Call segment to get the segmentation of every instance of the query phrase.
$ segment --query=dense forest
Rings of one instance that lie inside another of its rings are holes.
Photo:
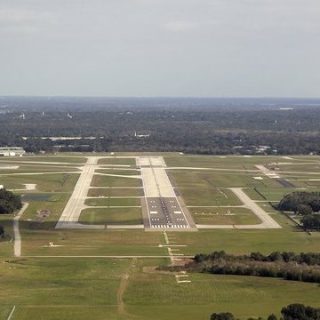
[[[320,122],[320,100],[278,99],[245,99],[147,98],[44,98],[0,97],[0,146],[23,146],[28,152],[53,151],[175,151],[189,153],[216,154],[319,154]],[[51,137],[69,137],[59,139]]]

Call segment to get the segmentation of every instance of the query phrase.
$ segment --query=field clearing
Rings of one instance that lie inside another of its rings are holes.
[[[90,188],[88,194],[89,197],[115,197],[119,196],[120,197],[139,196],[143,196],[144,193],[142,188],[138,187],[139,188],[114,188],[110,188],[100,189]]]
[[[49,172],[47,173],[54,172],[78,172],[79,170],[78,168],[71,166],[61,166],[57,165],[53,166],[43,165],[19,165],[19,169],[1,169],[1,166],[0,169],[0,175],[4,175],[22,173],[40,173],[45,172],[43,173]]]
[[[48,197],[48,199],[43,201],[30,201],[29,205],[27,209],[24,213],[22,218],[20,219],[21,229],[52,229],[55,225],[61,214],[69,198],[70,194],[57,193],[52,195],[48,194],[41,194],[45,197]],[[45,210],[49,210],[49,214],[48,217],[41,217],[38,213]]]
[[[273,312],[279,313],[282,307],[294,301],[302,303],[308,303],[317,306],[319,303],[316,296],[320,293],[319,287],[314,284],[309,284],[292,282],[276,279],[268,279],[264,278],[193,274],[189,275],[191,283],[183,285],[179,285],[172,281],[172,276],[168,275],[150,274],[144,274],[140,273],[130,282],[126,297],[126,301],[129,305],[127,309],[133,313],[136,311],[143,319],[190,319],[208,320],[211,313],[228,311],[232,312],[241,319],[246,319],[252,317],[266,316]],[[305,296],[301,296],[301,290],[309,291]],[[141,304],[145,304],[143,308],[137,308]],[[153,302],[157,300],[157,305]]]
[[[115,158],[108,158],[100,159],[98,162],[99,165],[119,165],[123,165],[127,166],[127,165],[131,166],[135,166],[136,165],[135,158],[119,158],[113,157]]]
[[[281,200],[283,196],[292,192],[296,191],[296,189],[292,188],[256,188],[256,190],[251,188],[247,188],[243,190],[245,191],[245,192],[251,199],[260,201],[265,200],[273,202],[277,202]]]
[[[132,170],[134,169],[126,170],[122,169],[122,170],[118,168],[114,168],[116,169],[100,169],[96,170],[96,173],[110,174],[119,175],[140,175],[140,170]]]
[[[10,163],[27,161],[34,162],[32,161],[43,162],[53,162],[62,163],[62,162],[75,164],[79,164],[87,162],[85,157],[77,156],[56,156],[52,154],[50,154],[46,156],[37,156],[39,155],[33,156],[13,157],[6,157],[0,158],[0,162],[10,162]]]
[[[320,234],[315,232],[310,235],[297,229],[284,217],[274,215],[273,218],[283,226],[283,229],[275,230],[225,230],[203,231],[199,231],[195,233],[186,234],[182,233],[176,233],[171,235],[172,239],[177,243],[187,245],[180,250],[186,255],[193,255],[197,253],[208,253],[219,250],[224,250],[229,253],[238,254],[245,254],[258,251],[267,254],[276,251],[309,252],[320,252]]]
[[[242,172],[238,173],[232,172],[210,171],[184,170],[170,170],[169,173],[179,187],[190,186],[194,185],[198,187],[218,187],[222,188],[241,187],[279,187],[279,185],[276,181],[265,176],[264,175],[262,180],[257,180],[253,178],[262,175],[258,173]]]
[[[241,201],[229,190],[223,189],[225,190],[219,190],[215,188],[200,188],[194,189],[191,187],[186,188],[178,188],[179,192],[183,198],[187,206],[217,206],[238,205],[242,205]]]
[[[137,255],[150,255],[154,256],[168,255],[167,249],[163,247],[159,247],[159,244],[164,244],[164,238],[162,233],[154,232],[145,232],[142,230],[111,231],[79,230],[24,230],[22,237],[22,254],[25,256],[39,256],[43,255],[60,256],[64,255],[71,256],[93,256],[114,255],[118,256]],[[57,247],[50,247],[48,242],[53,242]]]
[[[117,225],[131,225],[142,224],[142,213],[140,208],[92,208],[88,209],[82,210],[79,220],[80,223],[87,224],[94,224]]]
[[[202,274],[189,274],[192,283],[184,284],[177,284],[173,275],[147,271],[147,267],[165,264],[167,260],[161,259],[135,260],[129,259],[83,259],[79,258],[69,259],[12,259],[1,263],[0,270],[4,278],[2,285],[3,292],[0,296],[0,314],[8,315],[13,305],[17,305],[14,320],[26,320],[31,318],[42,319],[58,319],[66,320],[79,315],[76,319],[107,319],[132,319],[147,320],[152,319],[161,320],[190,319],[208,320],[211,313],[216,312],[231,311],[241,319],[246,319],[251,316],[265,316],[273,312],[278,313],[282,307],[294,301],[318,306],[319,285],[269,278],[245,277]],[[119,300],[119,288],[123,286],[122,281],[124,274],[130,274]]]
[[[139,206],[141,205],[140,200],[139,198],[95,198],[93,199],[87,199],[85,203],[86,205],[91,206]]]
[[[292,162],[292,164],[282,164],[281,162],[277,164],[277,167],[280,172],[282,171],[286,171],[295,172],[295,171],[300,172],[319,172],[320,168],[320,159],[316,162],[302,162],[300,163]]]
[[[165,160],[168,167],[190,167],[213,168],[223,168],[253,170],[258,170],[255,166],[257,164],[267,164],[270,162],[277,162],[284,161],[281,157],[275,156],[267,156],[269,157],[259,156],[246,157],[244,156],[207,156],[187,155],[182,156],[178,157],[165,156]]]
[[[201,224],[222,225],[257,224],[261,223],[260,219],[253,213],[249,210],[245,208],[206,208],[200,207],[198,208],[190,208],[189,210],[192,214],[194,220],[196,224]]]
[[[142,186],[142,182],[140,179],[130,178],[117,177],[109,176],[94,175],[90,186],[97,187],[140,187]]]
[[[23,189],[25,183],[36,184],[36,188],[38,192],[70,192],[72,191],[79,176],[78,174],[61,173],[57,174],[52,174],[48,174],[40,175],[31,175],[33,174],[22,176],[2,176],[0,179],[1,183],[8,189]]]
[[[31,306],[31,312],[43,313],[46,308],[53,308],[60,311],[61,315],[66,311],[65,317],[79,307],[88,306],[90,311],[94,306],[100,306],[104,307],[117,305],[117,290],[119,286],[120,277],[128,267],[130,261],[126,260],[105,260],[99,259],[93,260],[39,259],[41,260],[29,259],[12,259],[7,262],[2,261],[0,269],[3,277],[1,282],[2,290],[0,297],[0,305],[17,305],[17,310],[14,319],[31,319],[25,316],[29,314],[28,310]],[[50,313],[45,318],[50,319]],[[53,317],[51,319],[57,319]]]

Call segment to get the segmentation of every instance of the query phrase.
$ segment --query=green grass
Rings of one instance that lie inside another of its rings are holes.
[[[184,167],[189,167],[212,168],[217,168],[244,169],[257,170],[255,166],[256,164],[260,164],[265,165],[271,162],[284,161],[289,161],[276,156],[267,156],[269,157],[261,156],[254,156],[250,157],[238,156],[209,156],[187,155],[182,156],[166,156],[165,159],[167,166]]]
[[[254,214],[249,210],[245,208],[204,208],[200,207],[198,208],[190,208],[189,210],[192,214],[194,220],[196,224],[210,224],[214,225],[216,224],[220,225],[257,224],[261,223],[260,219]]]
[[[232,312],[241,319],[252,317],[266,316],[272,313],[279,314],[282,307],[293,302],[299,302],[319,306],[318,296],[320,292],[318,284],[311,284],[285,281],[279,279],[233,276],[225,276],[201,274],[190,274],[189,279],[193,282],[184,284],[177,284],[173,275],[149,273],[140,273],[135,274],[129,285],[125,298],[128,312],[142,319],[187,319],[208,320],[213,312]]]
[[[20,222],[22,231],[30,229],[50,229],[54,228],[69,198],[70,194],[60,193],[54,194],[43,194],[44,196],[49,197],[46,201],[30,201],[28,207],[21,218],[20,217]],[[50,214],[47,218],[39,218],[38,213],[42,210],[49,210]]]
[[[115,225],[119,224],[124,225],[129,225],[142,224],[142,214],[140,208],[107,208],[103,209],[99,208],[89,208],[91,209],[86,209],[82,211],[80,217],[79,222],[86,224],[98,224]]]
[[[92,199],[87,199],[85,203],[86,205],[91,206],[140,206],[140,199],[138,198],[96,198]]]
[[[237,254],[242,254],[259,251],[266,254],[275,251],[313,252],[320,252],[320,233],[312,233],[312,235],[299,231],[295,231],[289,227],[277,230],[225,230],[203,231],[199,231],[196,233],[191,233],[187,234],[183,233],[176,233],[172,235],[175,242],[181,244],[188,245],[180,250],[185,254],[192,255],[199,253],[209,253],[218,250],[224,250],[227,252]]]
[[[140,171],[139,170],[135,170],[129,169],[131,170],[126,170],[122,169],[122,170],[118,168],[114,168],[116,169],[100,169],[95,171],[98,173],[110,174],[119,175],[140,175]]]
[[[105,165],[123,165],[127,166],[127,165],[131,166],[135,166],[136,164],[135,159],[133,158],[119,158],[113,157],[115,158],[108,158],[100,159],[98,162],[98,164]]]
[[[8,189],[17,189],[24,188],[23,184],[28,184],[29,183],[33,184],[37,184],[36,189],[41,192],[71,192],[73,189],[79,176],[78,174],[61,173],[57,174],[52,174],[50,174],[36,175],[29,174],[31,175],[4,176],[0,177],[0,183],[4,185]]]
[[[0,183],[13,188],[21,188],[23,183],[37,183],[37,190],[28,192],[30,205],[20,221],[23,259],[13,259],[12,215],[0,215],[0,224],[4,225],[8,237],[0,242],[0,271],[1,277],[0,318],[7,319],[13,305],[17,305],[13,320],[41,319],[46,320],[66,319],[167,320],[193,319],[208,320],[212,312],[231,311],[241,319],[276,313],[286,304],[297,302],[319,306],[319,285],[265,278],[190,274],[191,284],[177,284],[173,275],[153,272],[148,267],[168,263],[167,259],[154,259],[138,260],[132,268],[132,262],[126,259],[70,258],[31,258],[27,256],[82,256],[127,255],[158,256],[169,255],[166,247],[158,247],[165,242],[163,232],[146,232],[142,230],[56,230],[54,227],[74,187],[79,175],[66,173],[54,174],[49,172],[60,170],[74,170],[75,165],[87,161],[82,155],[78,158],[62,154],[57,156],[25,157],[0,163],[18,163],[22,160],[56,162],[63,162],[63,165],[36,164],[22,164],[18,171],[32,173],[18,176],[0,176]],[[298,164],[292,165],[280,164],[280,169],[295,172],[283,175],[295,185],[310,190],[319,190],[320,182],[308,179],[320,177],[309,173],[317,170],[318,157],[303,157],[295,156],[293,161],[279,157],[239,157],[183,156],[172,154],[165,154],[166,163],[170,166],[183,166],[220,168],[228,170],[168,170],[176,189],[184,198],[187,205],[194,206],[237,205],[241,203],[228,188],[241,186],[253,200],[264,200],[254,189],[255,188],[270,201],[279,201],[283,195],[297,189],[283,187],[273,179],[269,179],[255,168],[255,164],[268,164],[272,162],[293,162]],[[266,254],[275,251],[320,252],[320,233],[308,234],[297,230],[288,219],[270,207],[268,203],[259,203],[283,228],[279,230],[211,230],[192,232],[167,232],[170,243],[183,245],[178,252],[188,255],[223,250],[230,253],[241,254],[259,251]],[[105,188],[89,190],[89,195],[96,198],[87,200],[87,204],[98,206],[128,206],[140,205],[140,199],[126,197],[143,195],[140,180],[95,175],[93,184]],[[83,211],[80,222],[99,224],[142,224],[141,208],[107,209],[94,208]],[[199,208],[188,208],[193,213],[197,223],[221,223],[225,224],[255,223],[256,217],[243,208],[230,208],[236,216],[225,216],[226,208]],[[125,304],[124,312],[119,312],[117,295],[122,275],[129,272],[128,285],[122,298]],[[135,166],[135,159],[112,158],[99,161],[106,165],[119,164]],[[48,218],[37,222],[37,210],[48,209],[52,212]],[[137,172],[123,170],[119,167],[107,172],[127,175]],[[31,174],[42,171],[48,171],[45,175]],[[264,180],[254,180],[254,176],[261,176]],[[48,242],[53,242],[58,247],[50,247]],[[98,198],[107,197],[124,197],[120,198]],[[219,215],[211,215],[217,211]]]
[[[159,244],[164,244],[164,238],[162,233],[158,232],[146,232],[142,230],[115,231],[105,230],[101,231],[97,230],[45,230],[30,229],[23,230],[22,239],[22,254],[25,256],[42,255],[59,256],[63,255],[72,256],[119,255],[143,255],[167,255],[168,253],[166,248],[159,247]],[[52,242],[59,247],[49,247],[49,242]]]
[[[77,259],[12,259],[6,261],[2,260],[0,268],[2,277],[1,281],[2,293],[0,299],[1,310],[5,308],[4,314],[8,315],[9,306],[16,305],[17,309],[13,319],[58,319],[85,319],[85,315],[90,320],[95,313],[101,320],[104,312],[116,314],[117,310],[117,291],[119,286],[121,274],[125,272],[129,265],[129,260],[103,259],[91,259],[89,260]],[[98,311],[94,309],[102,308]],[[74,317],[79,315],[79,318]]]
[[[116,196],[120,197],[139,196],[143,196],[144,193],[142,188],[141,187],[135,188],[114,188],[110,188],[100,189],[90,188],[88,194],[89,197],[118,197]]]
[[[242,205],[241,201],[229,190],[223,190],[215,188],[198,188],[194,189],[191,187],[187,188],[178,188],[179,192],[183,198],[187,206],[217,206],[238,205]]]
[[[66,156],[64,153],[64,156],[49,154],[45,156],[33,156],[13,157],[5,157],[0,159],[0,162],[9,162],[13,163],[20,162],[28,161],[51,162],[59,162],[76,164],[80,163],[84,163],[86,162],[86,158],[85,157],[77,156]]]
[[[315,284],[281,280],[281,279],[201,274],[189,274],[190,283],[184,284],[177,284],[173,274],[157,272],[151,267],[168,263],[165,259],[105,259],[57,258],[53,259],[45,258],[37,259],[33,258],[13,259],[1,260],[0,271],[2,276],[0,300],[0,314],[3,319],[7,318],[13,305],[17,306],[13,319],[18,320],[41,319],[57,320],[83,319],[147,320],[151,319],[160,320],[193,319],[208,320],[212,312],[230,311],[242,320],[251,317],[265,316],[271,313],[279,314],[280,309],[284,306],[293,302],[302,303],[319,307],[319,301],[320,287]],[[129,274],[128,279],[124,285],[122,281],[124,274]],[[123,309],[118,306],[122,299]]]
[[[33,165],[20,165],[18,169],[2,169],[1,171],[1,165],[0,168],[0,174],[5,176],[6,175],[22,173],[44,173],[49,172],[47,173],[54,172],[75,172],[79,171],[79,169],[71,166],[57,166],[59,165],[54,166],[50,166],[44,165],[35,164]]]
[[[142,183],[141,179],[132,178],[128,178],[118,177],[108,176],[94,175],[92,181],[91,186],[96,187],[141,187]]]
[[[258,188],[254,189],[250,188],[247,188],[243,190],[245,191],[245,192],[251,199],[256,200],[265,200],[273,202],[277,202],[281,200],[283,197],[285,195],[295,191],[295,189],[293,188]]]

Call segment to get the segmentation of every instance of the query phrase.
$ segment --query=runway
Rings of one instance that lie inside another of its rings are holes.
[[[80,224],[78,222],[81,212],[85,207],[85,202],[90,185],[96,168],[100,168],[97,164],[99,157],[88,157],[87,163],[83,167],[83,169],[79,178],[72,194],[67,204],[62,213],[56,226],[57,229],[70,228],[88,228],[88,226],[83,226]],[[91,225],[90,228],[104,228],[104,226],[97,226]]]
[[[141,168],[141,173],[143,184],[145,197],[141,200],[145,203],[142,204],[145,229],[148,230],[196,230],[195,224],[186,208],[182,206],[177,197],[166,171],[166,165],[162,157],[137,157],[137,166]]]

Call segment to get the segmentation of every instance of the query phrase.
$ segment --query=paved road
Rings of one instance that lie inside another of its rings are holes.
[[[24,203],[23,206],[17,215],[14,217],[13,222],[14,240],[14,254],[16,257],[20,257],[21,255],[21,236],[19,228],[19,220],[22,215],[27,208],[29,204],[28,203]]]

